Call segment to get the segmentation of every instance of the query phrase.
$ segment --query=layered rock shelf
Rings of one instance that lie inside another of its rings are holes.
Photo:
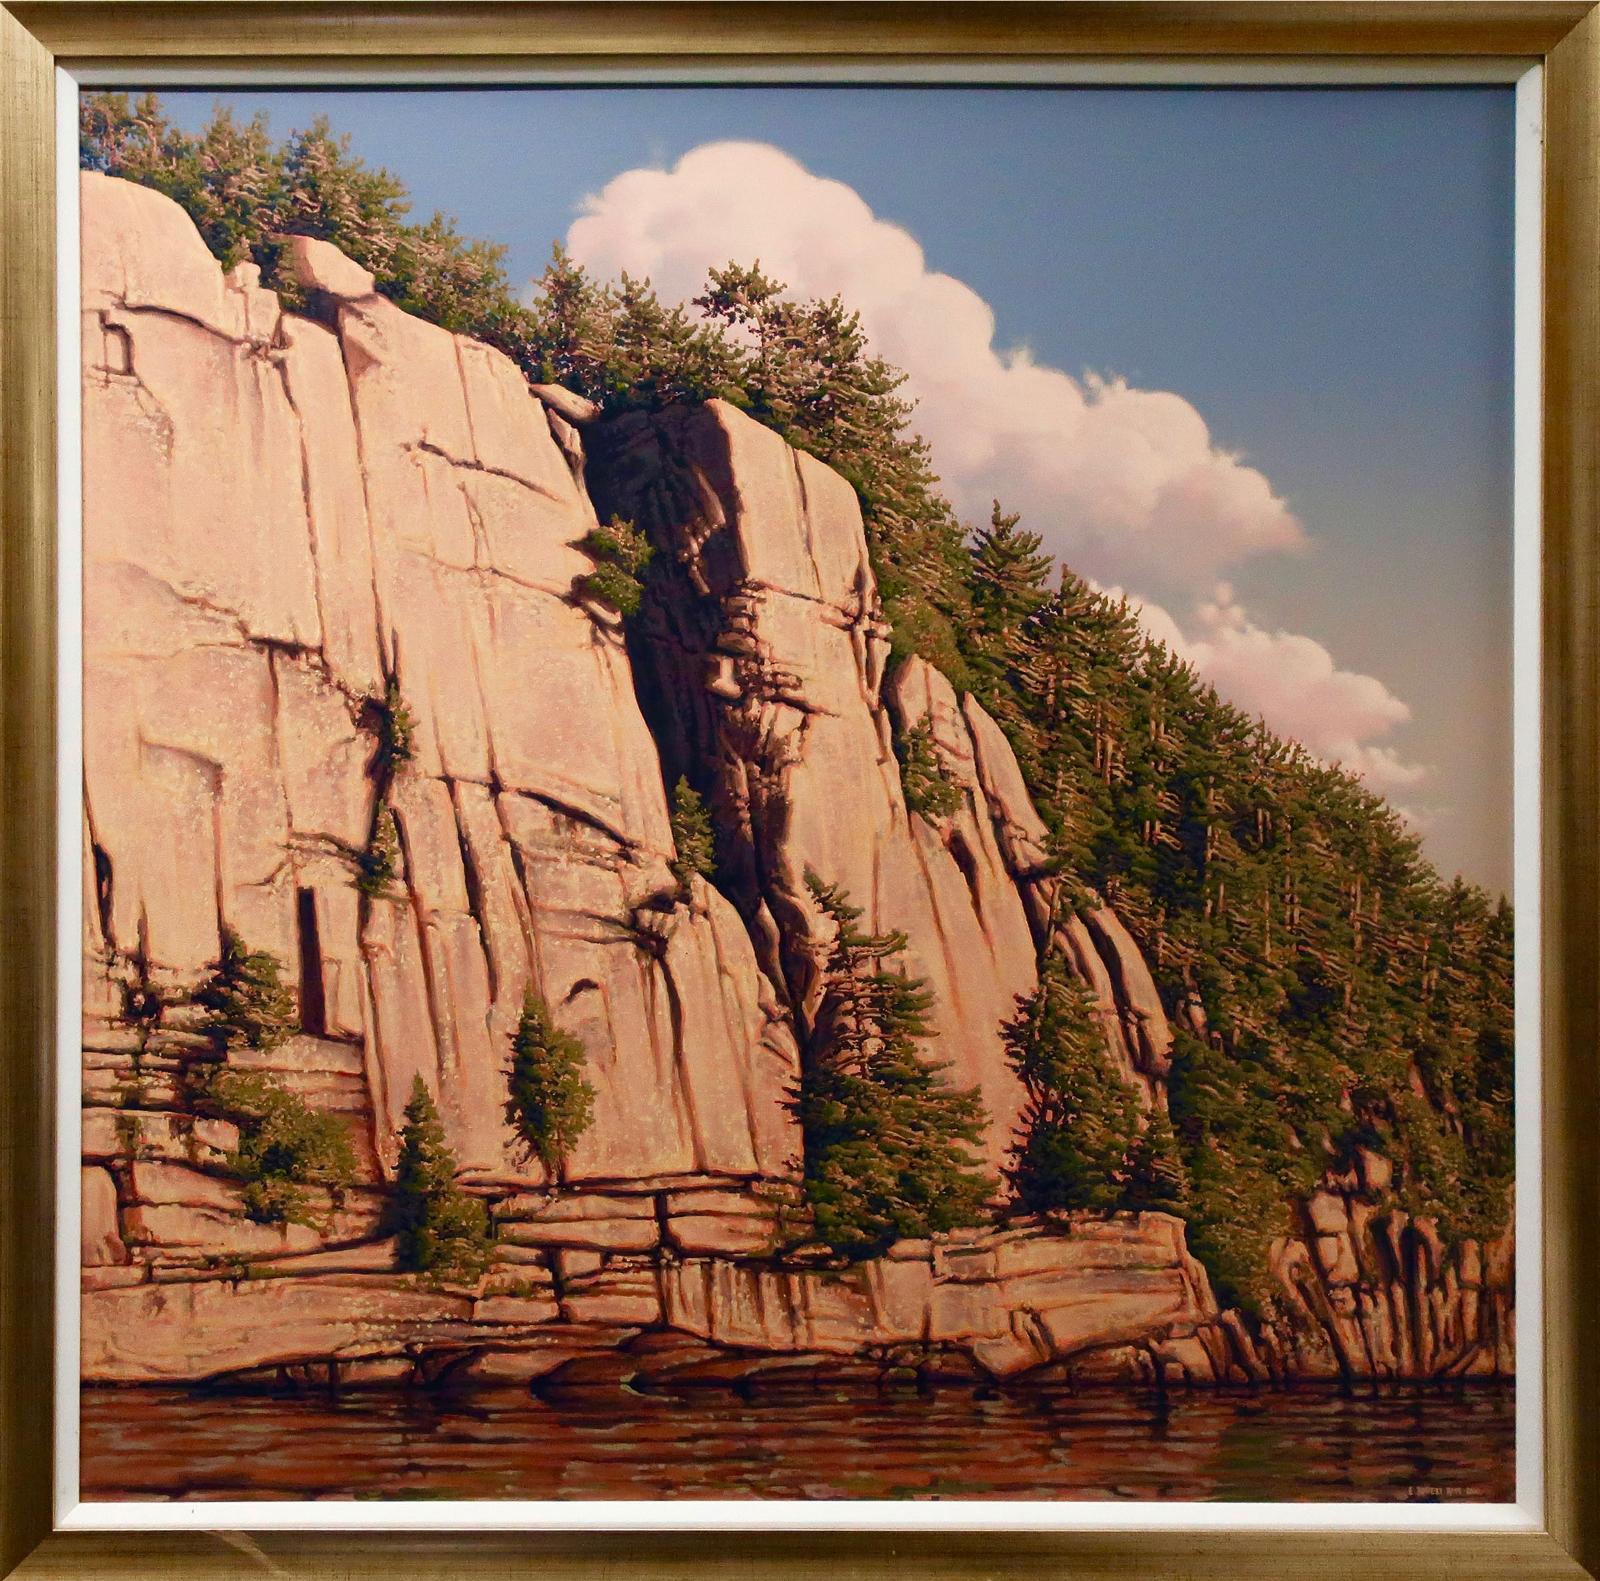
[[[1148,965],[1110,907],[1062,915],[1022,775],[998,724],[920,659],[888,669],[888,644],[854,490],[837,474],[722,402],[606,420],[571,392],[531,386],[501,353],[405,314],[332,246],[300,238],[284,251],[303,308],[290,313],[249,264],[223,272],[179,206],[150,190],[92,173],[82,178],[85,591],[83,1366],[87,1380],[652,1380],[684,1384],[844,1375],[1249,1382],[1303,1375],[1413,1377],[1512,1370],[1510,1246],[1441,1248],[1426,1227],[1373,1212],[1365,1180],[1309,1203],[1304,1235],[1278,1245],[1283,1314],[1262,1326],[1221,1311],[1176,1219],[1150,1214],[1010,1224],[897,1247],[863,1266],[821,1267],[778,1255],[803,1219],[793,1095],[827,941],[804,876],[843,886],[871,926],[907,934],[907,966],[932,989],[939,1056],[985,1099],[989,1166],[1004,1163],[1023,1105],[998,1035],[1052,937],[1093,992],[1111,1054],[1147,1106],[1162,1106],[1173,1038]],[[140,1019],[143,1002],[180,1006],[216,961],[225,930],[285,964],[303,1031],[273,1050],[229,1053],[347,1126],[362,1178],[310,1226],[256,1223],[229,1168],[238,1129],[189,1103],[184,1072],[206,1045],[193,1015]],[[405,1102],[418,1075],[435,1096],[463,1186],[490,1207],[495,1260],[473,1292],[396,1273],[384,1212]],[[595,1115],[557,1178],[522,1157],[504,1115],[511,1038],[530,985],[584,1047]],[[616,513],[648,530],[665,567],[662,592],[631,627],[583,592],[585,534]],[[682,775],[705,795],[718,833],[717,883],[676,877],[667,788]],[[942,819],[908,811],[893,749],[894,734],[925,724],[960,802]],[[373,719],[398,698],[410,721],[407,762],[384,762]],[[380,820],[393,820],[394,881],[359,882]]]

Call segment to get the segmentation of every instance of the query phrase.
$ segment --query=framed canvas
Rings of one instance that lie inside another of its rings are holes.
[[[0,498],[3,502],[4,1060],[0,1068],[0,1559],[18,1575],[901,1574],[1580,1576],[1599,1573],[1593,1324],[1600,767],[1595,389],[1600,386],[1600,24],[1588,4],[143,4],[40,3],[0,9]]]

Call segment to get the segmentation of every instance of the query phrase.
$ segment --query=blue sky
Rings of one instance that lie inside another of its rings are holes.
[[[1267,541],[1274,527],[1209,556],[1203,541],[1227,511],[1165,519],[1178,553],[1120,556],[1111,528],[1084,547],[1081,467],[1058,500],[1049,443],[1008,434],[964,484],[963,506],[997,488],[1058,551],[1159,607],[1226,691],[1290,729],[1317,709],[1353,708],[1352,739],[1373,752],[1371,780],[1416,817],[1437,865],[1500,889],[1510,880],[1510,472],[1512,103],[1510,89],[785,89],[755,88],[163,93],[170,112],[195,127],[219,98],[246,112],[265,108],[280,135],[323,112],[363,156],[404,178],[421,214],[443,209],[469,233],[508,244],[513,279],[527,280],[588,204],[591,262],[658,257],[658,280],[695,258],[706,181],[733,182],[760,163],[729,156],[691,176],[677,161],[703,144],[732,140],[773,145],[804,169],[783,175],[792,208],[814,204],[818,231],[793,230],[790,215],[705,221],[705,263],[726,235],[786,237],[860,235],[893,253],[887,221],[920,242],[926,275],[960,280],[994,312],[995,391],[1023,388],[1002,366],[1013,347],[1065,375],[1055,391],[1070,403],[1087,374],[1122,377],[1137,390],[1179,395],[1209,427],[1211,478],[1260,473],[1305,540],[1298,550]],[[623,212],[636,189],[607,185],[641,168],[664,173],[648,190],[657,226],[648,235]],[[1296,693],[1297,664],[1321,663],[1300,638],[1327,652],[1338,674]],[[811,177],[843,183],[864,203],[864,219]]]

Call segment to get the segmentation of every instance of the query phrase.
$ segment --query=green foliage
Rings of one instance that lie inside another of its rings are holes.
[[[1005,1052],[1028,1094],[1022,1138],[1014,1148],[1010,1179],[1019,1202],[1030,1212],[1084,1209],[1110,1211],[1122,1206],[1127,1152],[1137,1133],[1139,1114],[1136,1097],[1111,1067],[1092,997],[1056,954],[1042,959],[1038,986],[1032,994],[1019,996],[1017,1013],[1000,1028]]]
[[[974,622],[967,628],[970,661],[977,686],[986,703],[1004,713],[1008,701],[1002,681],[1009,663],[1019,650],[1027,624],[1049,603],[1048,585],[1054,562],[1043,550],[1040,535],[1020,529],[1020,515],[1003,513],[998,499],[993,502],[990,524],[975,533],[970,548],[969,584]]]
[[[939,754],[930,725],[924,721],[899,734],[894,743],[899,764],[902,787],[908,809],[931,820],[939,820],[953,816],[961,807],[961,793],[949,778]]]
[[[80,157],[83,167],[147,184],[175,199],[190,213],[211,250],[227,267],[248,259],[261,267],[263,283],[298,295],[278,273],[281,234],[307,235],[330,241],[374,273],[378,289],[406,310],[512,351],[526,336],[530,314],[516,302],[503,268],[504,249],[461,238],[442,216],[413,223],[403,185],[386,171],[371,169],[350,152],[348,138],[334,137],[325,118],[275,144],[263,115],[242,126],[221,108],[199,135],[186,134],[166,119],[154,95],[130,104],[126,94],[85,94],[80,111]]]
[[[670,866],[682,894],[688,895],[694,875],[710,878],[716,867],[715,836],[710,816],[703,799],[684,777],[680,777],[673,790],[669,818],[676,855]]]
[[[357,1166],[347,1131],[335,1116],[314,1110],[300,1097],[263,1072],[220,1070],[206,1086],[205,1100],[241,1124],[241,1144],[228,1158],[228,1165],[246,1181],[243,1199],[247,1215],[261,1223],[317,1223],[304,1187],[323,1187],[337,1197],[355,1181]]]
[[[1511,912],[1467,884],[1441,882],[1396,814],[1349,772],[1324,764],[1228,705],[1185,664],[1143,635],[1134,612],[1065,571],[1047,594],[1029,537],[999,515],[973,545],[972,602],[981,612],[967,638],[968,663],[982,676],[984,699],[1010,738],[1059,862],[1080,897],[1092,890],[1113,903],[1150,963],[1179,1040],[1168,1085],[1172,1122],[1190,1182],[1190,1238],[1219,1284],[1247,1303],[1267,1296],[1266,1247],[1294,1222],[1289,1207],[1370,1146],[1397,1164],[1396,1201],[1436,1218],[1445,1237],[1487,1233],[1505,1224],[1511,1170]]]
[[[213,971],[193,994],[194,1002],[210,1011],[203,1027],[224,1049],[241,1045],[258,1050],[270,1050],[283,1042],[297,1030],[298,1012],[293,993],[281,980],[282,967],[268,951],[250,951],[235,931],[224,927],[219,961]]]
[[[530,1156],[536,1159],[555,1177],[577,1141],[592,1123],[595,1090],[584,1075],[585,1051],[580,1040],[556,1027],[546,1005],[529,987],[519,1023],[512,1040],[512,1063],[505,1114]]]
[[[381,696],[370,696],[363,701],[358,718],[363,728],[372,731],[377,741],[373,770],[382,781],[388,779],[403,765],[411,761],[415,753],[415,720],[404,700],[398,680],[390,676]]]
[[[182,133],[165,119],[153,94],[132,103],[123,94],[91,94],[83,96],[80,131],[81,156],[84,167],[142,182],[172,197],[189,212],[210,249],[228,268],[250,256],[254,242],[264,239],[274,227],[282,185],[281,158],[271,143],[264,115],[240,125],[229,110],[220,107],[198,138]]]
[[[887,591],[879,581],[885,616],[890,625],[890,663],[897,665],[913,655],[923,658],[944,674],[958,691],[976,691],[977,683],[951,615],[915,590]]]
[[[397,825],[391,809],[380,806],[368,847],[356,853],[356,889],[369,900],[385,896],[398,873],[400,851]]]
[[[577,545],[596,562],[596,570],[577,579],[577,592],[607,605],[627,618],[637,613],[642,600],[645,575],[654,552],[646,537],[629,522],[614,519],[608,523],[591,529]]]
[[[1124,1180],[1119,1206],[1128,1211],[1156,1211],[1182,1215],[1191,1203],[1188,1173],[1181,1156],[1178,1142],[1167,1113],[1157,1107],[1147,1115],[1144,1126],[1132,1140],[1124,1165]]]
[[[923,1058],[919,1047],[929,1036],[930,997],[923,982],[889,965],[907,946],[903,933],[870,934],[859,927],[861,914],[838,889],[807,874],[810,892],[836,929],[823,977],[823,995],[808,1045],[795,1106],[803,1131],[805,1182],[818,1239],[851,1259],[877,1255],[895,1240],[982,1222],[993,1187],[971,1153],[982,1138],[984,1115],[976,1090],[952,1090],[942,1079],[945,1066]]]
[[[1257,1312],[1273,1292],[1266,1258],[1272,1241],[1294,1229],[1293,1202],[1314,1190],[1321,1170],[1317,1156],[1296,1141],[1281,1119],[1279,1083],[1270,1066],[1257,1057],[1232,1058],[1226,1051],[1175,1026],[1174,1061],[1168,1084],[1173,1126],[1181,1138],[1191,1184],[1190,1247],[1206,1265],[1223,1300]]]
[[[491,1245],[488,1218],[484,1204],[457,1187],[455,1158],[448,1146],[434,1100],[420,1075],[415,1078],[401,1133],[393,1202],[399,1267],[443,1281],[472,1283],[489,1263]]]

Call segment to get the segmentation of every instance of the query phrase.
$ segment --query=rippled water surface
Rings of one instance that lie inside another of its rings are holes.
[[[451,1397],[393,1394],[247,1396],[139,1389],[87,1391],[82,1411],[83,1496],[90,1499],[771,1497],[776,1498],[1018,1498],[1234,1500],[1510,1500],[1513,1496],[1513,1395],[1507,1387],[1469,1386],[1448,1392],[1400,1390],[1348,1397],[1321,1387],[1251,1395],[1200,1392],[1163,1399],[1153,1394],[1038,1390],[783,1393],[749,1398],[710,1390],[680,1397],[639,1396],[614,1387],[547,1401],[510,1389]]]

